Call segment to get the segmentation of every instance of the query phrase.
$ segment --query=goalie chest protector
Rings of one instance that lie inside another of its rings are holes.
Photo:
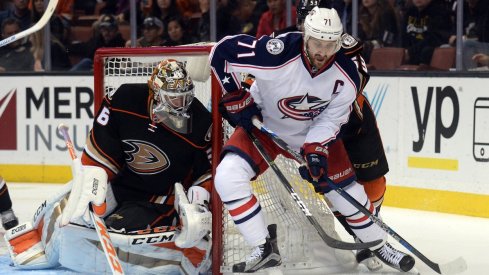
[[[165,195],[172,191],[173,183],[193,181],[210,170],[210,165],[207,155],[210,151],[210,140],[211,114],[196,97],[188,110],[192,117],[192,131],[188,134],[181,134],[159,123],[153,123],[150,117],[150,113],[152,97],[146,84],[124,84],[113,94],[106,96],[98,116],[103,112],[104,108],[109,110],[109,119],[105,126],[95,122],[91,139],[97,144],[99,153],[107,156],[110,161],[114,161],[120,169],[118,175],[112,181],[114,187],[122,185],[128,187],[134,191],[139,190],[144,198],[146,194]]]

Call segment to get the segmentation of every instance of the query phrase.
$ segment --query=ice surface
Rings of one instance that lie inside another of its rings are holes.
[[[468,269],[463,274],[478,275],[489,274],[489,258],[488,254],[489,246],[489,219],[463,216],[394,208],[384,206],[381,212],[384,222],[394,230],[429,259],[441,265],[462,256],[467,261]],[[32,219],[34,212],[41,202],[57,192],[63,186],[59,184],[37,184],[13,183],[8,185],[13,202],[13,207],[21,222]],[[19,270],[9,266],[10,261],[3,240],[0,245],[0,274],[75,274],[64,269],[33,271]],[[375,273],[368,272],[360,266],[357,271],[334,274],[401,274],[387,267]],[[416,258],[416,269],[422,274],[438,274],[433,271],[420,260]],[[338,233],[346,240],[351,240],[342,228],[337,226]],[[391,237],[388,241],[397,248],[407,251]]]

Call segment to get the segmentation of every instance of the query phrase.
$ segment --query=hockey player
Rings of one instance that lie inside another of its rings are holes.
[[[18,225],[18,219],[12,209],[12,202],[9,193],[8,188],[4,179],[0,176],[0,212],[1,222],[4,229],[7,230],[13,227]]]
[[[343,142],[349,158],[353,165],[358,182],[363,185],[369,199],[373,204],[378,212],[380,211],[386,189],[386,181],[385,176],[389,169],[381,138],[374,113],[368,100],[362,92],[370,77],[364,60],[361,54],[363,49],[363,43],[357,40],[352,36],[344,32],[341,39],[342,52],[354,62],[357,68],[360,79],[360,87],[356,98],[352,105],[353,109],[349,121],[342,128],[338,136]],[[273,34],[276,36],[287,32],[298,31],[304,31],[304,21],[309,12],[316,6],[325,7],[332,5],[329,1],[309,0],[299,0],[296,5],[297,19],[296,25],[290,26]],[[376,259],[374,254],[369,249],[357,251],[356,258],[357,262],[365,264],[372,272],[382,268],[382,264]],[[346,218],[339,212],[332,209],[335,216],[349,234],[358,240],[346,221]]]
[[[247,137],[246,131],[254,131],[273,158],[279,153],[287,155],[265,136],[252,127],[251,119],[256,116],[263,119],[264,124],[304,156],[308,166],[300,169],[301,176],[311,182],[319,193],[323,193],[338,211],[348,218],[347,223],[358,238],[364,242],[381,239],[385,242],[371,249],[377,256],[399,270],[408,271],[414,266],[414,258],[394,249],[386,242],[387,234],[377,225],[351,205],[336,192],[332,192],[326,183],[327,176],[375,214],[375,207],[368,199],[364,189],[357,181],[341,140],[336,139],[341,126],[347,123],[355,98],[362,87],[357,69],[352,61],[341,47],[343,26],[335,10],[315,7],[305,19],[304,33],[289,33],[273,38],[265,36],[257,40],[250,36],[242,35],[227,37],[216,44],[211,55],[211,66],[226,93],[221,102],[231,123],[239,126],[224,147],[221,162],[216,170],[215,187],[225,205],[246,241],[255,248],[246,261],[235,265],[232,269],[237,272],[251,272],[280,264],[281,258],[276,245],[274,226],[267,228],[260,205],[251,191],[249,181],[263,172],[268,167]],[[256,80],[250,92],[241,89],[238,72],[255,75]]]
[[[92,203],[96,212],[101,209],[102,215],[106,207],[105,221],[126,273],[132,274],[181,272],[187,274],[206,272],[209,267],[211,242],[208,237],[211,227],[211,214],[208,209],[211,180],[209,157],[211,116],[205,107],[194,96],[194,85],[183,63],[172,59],[166,59],[157,65],[147,83],[122,85],[114,92],[106,95],[96,117],[81,158],[82,167],[74,172],[73,187],[67,186],[67,190],[41,206],[36,213],[33,224],[22,224],[7,232],[11,257],[15,265],[24,268],[41,268],[59,265],[85,273],[101,273],[110,272],[103,252],[97,246],[98,240],[87,213],[88,204]],[[33,261],[26,260],[38,254],[43,256]],[[73,194],[65,201],[69,191]],[[183,189],[188,189],[187,196]],[[28,237],[31,241],[26,243]]]

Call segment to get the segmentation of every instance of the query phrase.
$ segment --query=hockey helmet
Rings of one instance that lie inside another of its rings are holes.
[[[341,47],[341,36],[343,32],[343,26],[340,18],[336,10],[333,9],[314,7],[309,13],[306,17],[304,23],[304,45],[306,45],[308,39],[312,37],[320,40],[327,41],[332,41],[336,43],[333,53],[336,53]]]
[[[153,95],[153,120],[162,123],[179,132],[187,133],[190,128],[190,116],[187,112],[194,98],[194,84],[185,68],[185,64],[173,59],[166,59],[159,63],[154,70],[148,81],[148,85]]]

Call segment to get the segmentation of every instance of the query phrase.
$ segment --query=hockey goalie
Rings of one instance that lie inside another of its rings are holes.
[[[194,274],[205,273],[210,268],[211,230],[211,213],[208,209],[211,185],[210,160],[210,135],[211,117],[205,106],[194,97],[194,85],[183,63],[172,59],[166,59],[157,65],[147,83],[121,85],[115,92],[106,96],[94,120],[93,126],[80,159],[75,159],[73,166],[73,180],[58,194],[43,203],[37,210],[32,221],[24,223],[10,229],[5,235],[12,261],[15,266],[22,269],[40,269],[60,266],[84,273],[110,273],[110,268],[89,215],[90,210],[103,218],[125,274],[164,274],[175,273]]]

